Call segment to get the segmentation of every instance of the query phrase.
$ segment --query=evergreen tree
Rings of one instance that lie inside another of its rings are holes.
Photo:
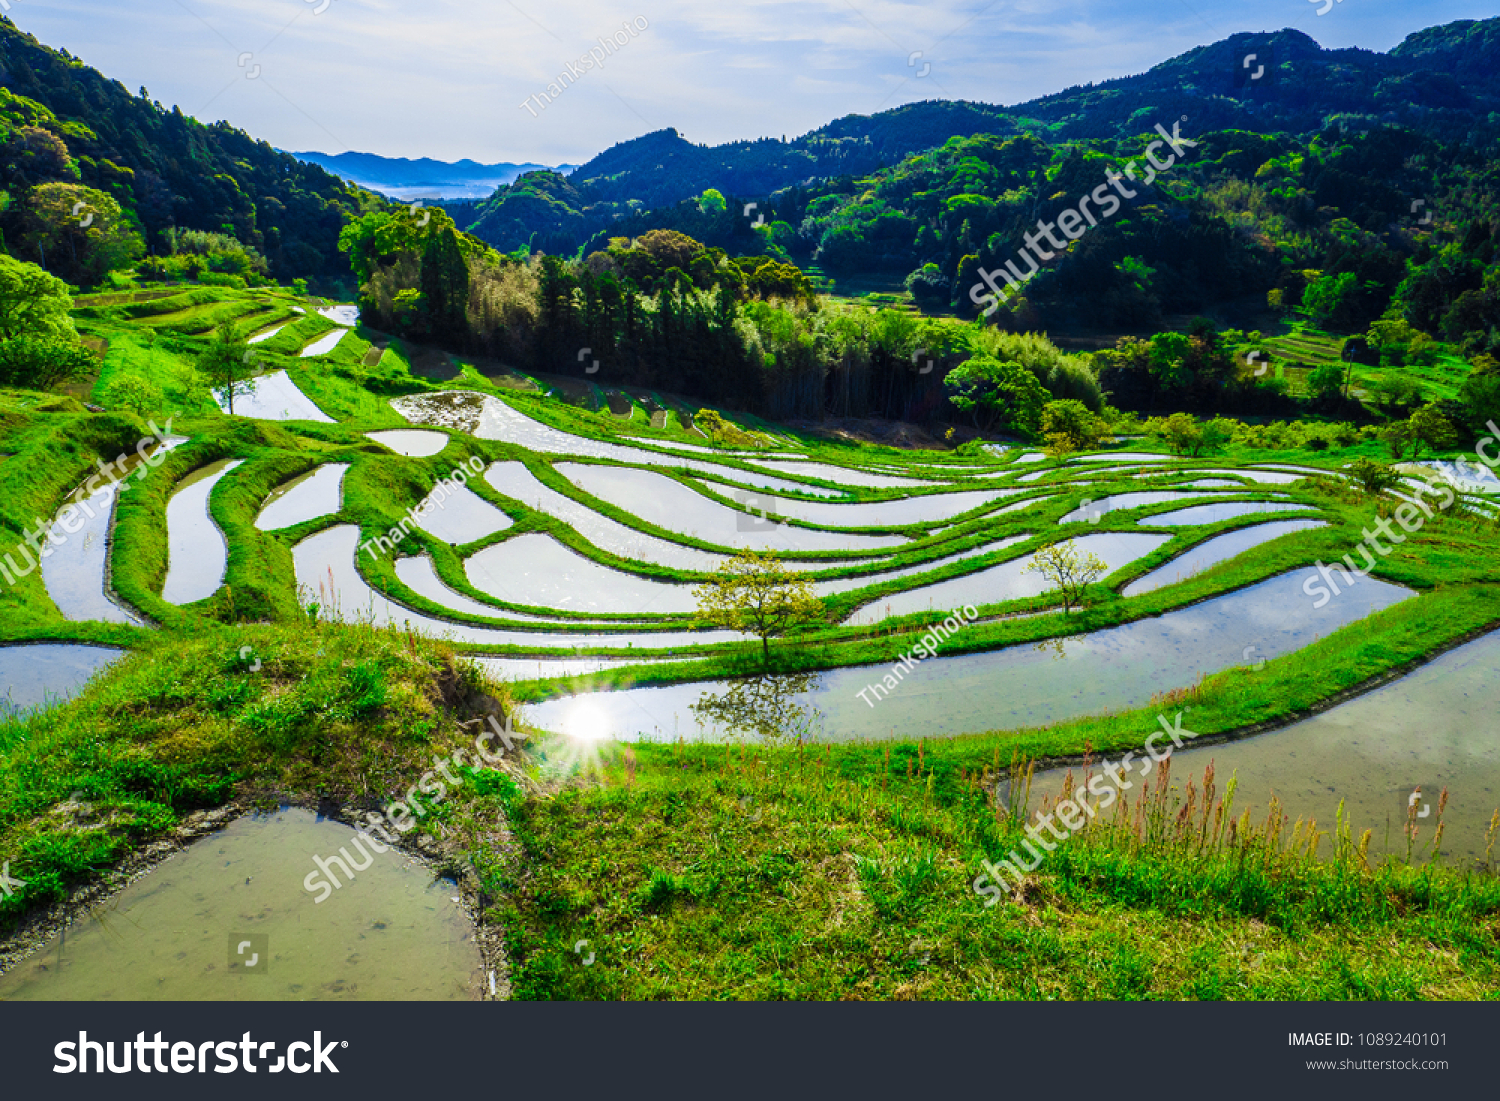
[[[444,230],[428,238],[421,262],[421,290],[425,304],[430,335],[438,341],[456,344],[463,342],[467,332],[467,312],[469,293],[469,271],[452,228]]]

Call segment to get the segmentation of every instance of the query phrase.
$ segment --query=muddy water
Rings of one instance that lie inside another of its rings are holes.
[[[1431,850],[1441,789],[1449,789],[1442,855],[1465,864],[1483,858],[1490,817],[1500,805],[1500,743],[1493,718],[1500,709],[1500,633],[1492,633],[1443,655],[1397,681],[1305,721],[1243,741],[1177,751],[1172,764],[1174,787],[1199,778],[1212,761],[1220,793],[1232,774],[1239,777],[1234,806],[1262,822],[1271,796],[1277,797],[1291,818],[1315,818],[1321,828],[1332,829],[1342,799],[1356,836],[1366,828],[1373,830],[1372,851],[1405,855],[1404,825],[1409,804],[1418,816],[1415,855],[1425,860]],[[1030,805],[1036,809],[1043,796],[1055,796],[1061,784],[1061,770],[1037,776]]]
[[[75,644],[47,644],[12,645],[0,647],[0,716],[16,711],[25,711],[63,701],[74,695],[98,672],[122,658],[126,651],[109,648]]]
[[[1299,596],[1304,579],[1316,572],[1299,569],[1232,593],[1163,615],[1043,646],[1024,645],[978,654],[921,661],[888,696],[870,704],[858,694],[890,672],[889,665],[837,669],[819,675],[816,686],[789,694],[786,706],[819,715],[818,736],[830,741],[928,737],[1046,725],[1079,717],[1142,706],[1156,694],[1192,685],[1201,675],[1293,652],[1372,612],[1416,595],[1409,590],[1367,577],[1319,610]],[[721,711],[712,701],[735,695],[734,682],[718,681],[590,694],[553,700],[528,708],[526,721],[553,732],[581,726],[626,740],[713,739],[717,728],[696,716]]]
[[[243,818],[170,859],[74,923],[65,934],[0,978],[0,1000],[154,1001],[467,1000],[481,995],[483,974],[472,923],[456,900],[456,888],[395,850],[369,857],[353,847],[354,830],[300,809],[286,809],[274,814]],[[316,857],[337,856],[342,846],[370,864],[321,902],[303,886]]]

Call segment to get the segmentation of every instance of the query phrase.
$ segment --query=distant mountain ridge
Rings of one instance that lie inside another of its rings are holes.
[[[290,153],[298,159],[315,164],[355,184],[401,200],[420,198],[484,198],[500,186],[511,183],[524,173],[538,170],[568,172],[577,167],[572,165],[550,166],[532,163],[509,163],[483,164],[466,158],[455,162],[446,162],[428,158],[392,158],[369,153],[351,151],[332,155],[314,151]]]
[[[1447,141],[1497,132],[1491,117],[1500,110],[1500,19],[1459,21],[1415,32],[1386,54],[1362,49],[1325,49],[1305,33],[1291,29],[1267,33],[1240,33],[1169,59],[1141,74],[1081,85],[1009,107],[962,101],[930,101],[908,104],[873,116],[847,115],[790,141],[768,138],[709,147],[691,144],[670,128],[619,143],[560,178],[547,180],[548,173],[529,173],[501,186],[481,204],[472,231],[503,250],[529,243],[563,250],[645,211],[684,203],[712,187],[730,197],[763,200],[784,189],[842,176],[861,176],[959,137],[1032,133],[1049,142],[1126,138],[1150,130],[1153,122],[1184,119],[1184,133],[1227,130],[1304,135],[1320,130],[1330,116],[1347,115],[1402,125]]]

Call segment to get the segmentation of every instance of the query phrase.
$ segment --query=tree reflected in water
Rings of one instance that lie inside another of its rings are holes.
[[[805,672],[789,674],[765,674],[732,682],[725,691],[704,693],[690,708],[701,727],[733,735],[752,735],[769,744],[812,742],[822,730],[823,712],[809,704],[795,702],[796,698],[816,690],[820,684],[820,673]]]

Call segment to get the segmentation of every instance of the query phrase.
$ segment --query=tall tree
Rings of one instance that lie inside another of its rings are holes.
[[[229,416],[234,416],[234,396],[248,394],[254,390],[250,380],[256,361],[246,342],[236,334],[233,324],[227,321],[218,325],[214,337],[197,359],[197,369],[206,376],[211,386],[223,394]]]
[[[449,227],[429,237],[423,253],[421,265],[421,290],[426,306],[430,331],[433,337],[441,342],[461,343],[467,335],[467,313],[469,293],[469,271],[454,231]]]

